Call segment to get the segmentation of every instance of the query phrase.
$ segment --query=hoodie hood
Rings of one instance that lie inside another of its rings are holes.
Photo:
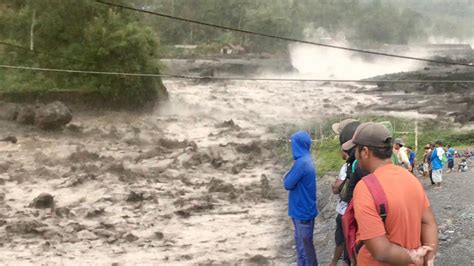
[[[310,150],[312,142],[312,140],[310,136],[307,132],[303,131],[299,131],[292,135],[291,140],[291,145],[292,149],[293,159],[296,160],[302,157],[311,153]]]

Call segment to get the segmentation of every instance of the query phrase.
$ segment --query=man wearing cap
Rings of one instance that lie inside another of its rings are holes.
[[[342,255],[344,255],[343,260],[346,265],[350,265],[350,261],[345,250],[343,229],[342,226],[342,217],[344,214],[348,204],[349,198],[352,193],[349,194],[349,183],[353,178],[350,177],[355,174],[352,171],[352,166],[355,162],[354,149],[344,150],[341,147],[341,155],[345,162],[341,167],[339,175],[332,186],[332,193],[340,195],[340,199],[336,207],[337,216],[336,219],[336,223],[335,238],[336,246],[330,266],[336,266]],[[352,138],[355,131],[360,124],[359,121],[352,119],[348,119],[333,125],[332,126],[333,131],[338,135],[341,146]],[[344,189],[344,193],[340,192]]]
[[[359,182],[355,189],[353,199],[355,217],[358,226],[357,235],[357,241],[364,244],[358,254],[357,261],[358,265],[414,265],[433,264],[438,245],[438,229],[424,189],[418,180],[409,171],[391,163],[392,147],[392,140],[389,132],[383,125],[376,123],[365,123],[360,125],[354,134],[353,138],[349,143],[356,146],[355,154],[361,168],[375,175],[385,194],[388,202],[386,219],[383,221],[374,203],[374,199],[365,182]]]
[[[299,131],[292,135],[291,140],[292,154],[295,162],[284,178],[284,188],[289,191],[288,206],[288,214],[292,219],[295,231],[295,239],[297,254],[297,266],[307,265],[309,266],[318,265],[318,262],[313,242],[314,221],[318,214],[316,194],[316,171],[311,154],[311,147],[312,141],[310,135],[304,131]]]
[[[405,168],[410,170],[411,166],[409,159],[407,150],[404,143],[402,139],[395,139],[393,146],[393,152],[392,161],[395,165],[399,165]]]

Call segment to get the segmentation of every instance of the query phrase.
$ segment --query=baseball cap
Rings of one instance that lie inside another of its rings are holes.
[[[397,138],[397,139],[394,140],[394,144],[397,144],[401,146],[405,146],[405,145],[402,139]]]
[[[342,145],[342,150],[350,150],[356,145],[375,147],[385,148],[386,147],[391,147],[392,143],[391,135],[388,129],[383,125],[379,123],[367,122],[369,123],[364,123],[359,126],[354,134],[353,138]]]
[[[357,120],[353,119],[347,119],[337,123],[333,124],[332,127],[332,128],[335,133],[335,134],[340,135],[345,127],[349,124],[353,122],[357,122]]]
[[[353,121],[346,125],[342,130],[342,131],[339,136],[340,145],[341,145],[350,140],[351,140],[358,127],[361,123],[358,121]]]

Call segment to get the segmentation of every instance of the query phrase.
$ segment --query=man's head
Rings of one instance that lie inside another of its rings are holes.
[[[412,146],[407,146],[407,150],[411,152],[412,150],[413,152],[413,150]]]
[[[333,124],[332,127],[333,130],[336,135],[341,135],[342,132],[345,127],[349,124],[355,122],[361,123],[354,119],[347,119],[337,123]]]
[[[448,144],[446,147],[449,149],[450,147],[451,149],[451,145]]]
[[[361,168],[362,168],[368,171],[373,171],[379,166],[390,161],[392,153],[392,140],[391,135],[387,128],[381,124],[369,122],[361,124],[357,129],[352,139],[343,145],[344,146],[348,147],[355,144],[356,149],[355,154]]]
[[[404,146],[403,140],[401,139],[395,139],[394,143],[393,144],[393,149],[397,150],[401,150],[399,149]]]
[[[443,147],[443,144],[441,140],[437,140],[435,143],[435,147]]]
[[[312,140],[310,134],[305,131],[299,131],[297,132],[291,136],[291,142],[292,152],[294,160],[296,160],[301,157],[302,157],[311,153],[311,148]]]
[[[351,151],[352,150],[354,146],[350,147],[346,147],[346,150],[342,147],[345,143],[351,140],[357,128],[361,123],[357,120],[349,119],[350,120],[345,120],[338,125],[338,124],[333,125],[333,129],[338,129],[337,131],[339,135],[339,139],[341,147],[342,152],[341,153],[343,159],[346,160],[350,157]]]

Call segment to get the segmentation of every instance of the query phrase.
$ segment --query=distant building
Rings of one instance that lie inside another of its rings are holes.
[[[223,46],[220,51],[222,55],[223,54],[225,55],[236,54],[241,54],[245,53],[245,49],[244,47],[240,45],[227,44]]]
[[[470,52],[473,50],[469,44],[435,44],[413,45],[401,45],[389,44],[385,44],[383,50],[391,52],[398,52],[417,51],[440,52]]]
[[[192,50],[197,49],[198,45],[176,45],[173,47],[177,48],[182,49]]]

